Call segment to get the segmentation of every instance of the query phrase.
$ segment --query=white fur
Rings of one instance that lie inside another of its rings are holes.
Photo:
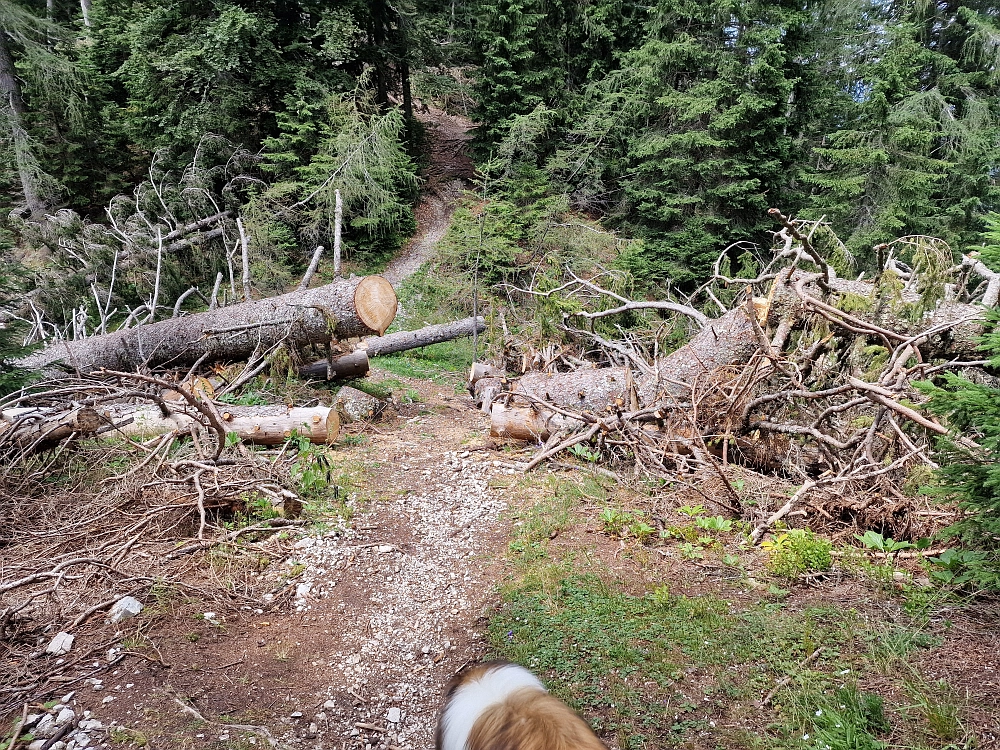
[[[466,750],[466,743],[475,723],[486,709],[505,700],[512,693],[523,688],[534,688],[545,692],[544,686],[531,672],[516,665],[503,665],[489,671],[477,680],[464,683],[455,691],[442,715],[442,750]]]

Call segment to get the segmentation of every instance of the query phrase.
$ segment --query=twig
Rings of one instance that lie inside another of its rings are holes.
[[[27,715],[29,707],[29,703],[25,703],[22,711],[21,718],[15,726],[9,745],[7,746],[7,750],[13,750],[26,723],[27,719]]]
[[[769,705],[778,691],[790,683],[795,675],[788,675],[777,682],[775,685],[763,699],[760,705],[763,707]],[[800,671],[818,658],[826,647],[820,646],[811,654],[799,663],[795,669],[796,673]]]

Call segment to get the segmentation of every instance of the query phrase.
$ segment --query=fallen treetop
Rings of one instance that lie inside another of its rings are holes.
[[[196,362],[245,359],[254,352],[269,348],[283,341],[295,346],[330,343],[334,339],[384,333],[396,314],[397,299],[389,282],[378,276],[338,279],[324,286],[226,307],[74,341],[61,341],[15,362],[16,366],[30,370],[43,370],[51,377],[66,369],[82,373],[100,370],[135,370],[143,367],[188,366]]]

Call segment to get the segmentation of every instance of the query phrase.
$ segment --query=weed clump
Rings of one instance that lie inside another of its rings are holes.
[[[772,574],[787,578],[795,578],[802,574],[829,570],[832,564],[832,543],[815,535],[811,530],[794,529],[779,535],[762,545],[768,553],[767,568]]]

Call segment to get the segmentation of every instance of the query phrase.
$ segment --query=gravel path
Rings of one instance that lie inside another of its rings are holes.
[[[418,230],[398,256],[389,263],[382,275],[395,286],[417,271],[430,256],[436,244],[444,237],[459,199],[473,177],[474,167],[468,152],[472,122],[464,118],[436,110],[416,115],[426,129],[429,146],[428,166],[421,175],[425,181],[422,198],[416,210]]]

